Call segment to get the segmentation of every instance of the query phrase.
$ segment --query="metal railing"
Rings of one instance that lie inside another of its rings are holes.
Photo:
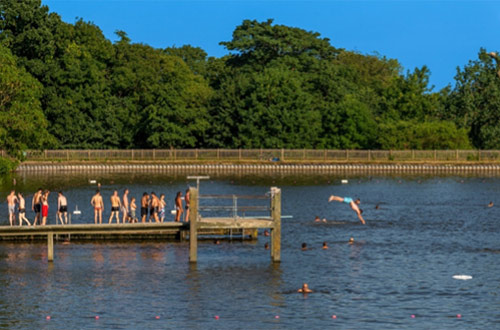
[[[128,150],[47,150],[41,151],[29,150],[24,153],[25,161],[157,161],[180,162],[198,162],[223,161],[234,162],[238,161],[245,162],[342,162],[372,162],[395,161],[405,162],[432,161],[440,162],[444,161],[451,162],[477,161],[500,162],[500,150],[341,150],[319,149],[144,149],[140,150],[132,149]],[[5,151],[1,151],[1,156],[6,156]]]
[[[199,201],[198,211],[201,213],[209,212],[211,215],[229,217],[236,220],[247,215],[247,213],[252,213],[252,214],[265,212],[269,213],[271,209],[268,201],[268,205],[250,205],[241,201],[249,201],[262,200],[271,201],[271,193],[264,195],[199,195]],[[201,200],[213,202],[209,205],[203,205]],[[226,203],[230,199],[231,204]]]

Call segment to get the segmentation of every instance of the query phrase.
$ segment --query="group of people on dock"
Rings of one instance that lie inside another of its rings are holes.
[[[108,223],[111,224],[116,217],[116,223],[120,224],[120,212],[121,214],[121,223],[135,223],[139,222],[137,215],[137,206],[135,197],[131,197],[129,202],[129,190],[125,189],[121,198],[116,189],[110,198],[111,206],[111,211]],[[167,213],[165,195],[161,194],[159,198],[155,192],[148,193],[144,191],[140,204],[141,208],[140,212],[141,222],[145,224],[146,221],[160,223],[164,222]],[[182,213],[186,210],[184,218],[184,221],[189,221],[189,206],[190,202],[189,189],[187,189],[184,199],[181,191],[177,192],[175,199],[175,217],[174,221],[180,222]],[[102,216],[104,209],[104,202],[100,190],[97,190],[90,203],[94,209],[94,218],[95,224],[102,224]],[[183,199],[185,203],[183,207]]]
[[[20,227],[25,223],[29,226],[46,225],[49,212],[49,204],[48,199],[51,192],[40,188],[33,194],[31,210],[36,214],[32,224],[26,217],[26,201],[22,192],[11,191],[7,198],[10,226],[16,225],[16,219]],[[125,189],[121,198],[116,189],[110,197],[111,208],[111,212],[107,223],[111,224],[116,217],[116,223],[134,223],[139,222],[136,214],[137,206],[135,197],[129,198],[129,190]],[[141,207],[140,221],[145,224],[146,221],[159,223],[164,222],[167,213],[165,195],[161,194],[159,197],[153,192],[149,194],[145,192],[142,197],[140,205]],[[175,217],[174,221],[179,222],[184,212],[184,221],[189,221],[189,210],[190,200],[189,189],[187,189],[184,198],[181,191],[177,192],[175,199]],[[102,194],[98,189],[90,202],[94,210],[94,220],[95,224],[102,224],[102,218],[105,206]],[[67,200],[62,191],[58,191],[58,195],[56,219],[62,224],[68,224],[68,207]]]
[[[36,226],[38,222],[42,225],[47,225],[47,220],[49,208],[48,198],[51,191],[40,188],[33,195],[31,208],[34,213],[35,211],[35,217],[32,225],[26,217],[26,201],[21,191],[16,194],[15,190],[11,190],[10,194],[7,197],[10,227],[16,224],[16,205],[18,215],[17,219],[20,227],[24,222],[29,226],[31,225]],[[67,204],[67,200],[62,191],[58,191],[58,202],[56,218],[63,224],[68,224]]]

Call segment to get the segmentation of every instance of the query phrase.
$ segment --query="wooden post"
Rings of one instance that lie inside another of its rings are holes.
[[[349,150],[345,150],[346,160],[349,160]]]
[[[239,148],[239,151],[238,156],[240,161],[241,161],[242,155],[241,148]]]
[[[456,158],[455,156],[457,162],[459,159],[459,152],[457,148],[455,154]]]
[[[157,159],[156,158],[156,152],[155,154],[156,149],[153,149],[153,160]]]
[[[284,159],[284,148],[282,148],[281,151],[281,156],[280,160],[283,161]]]
[[[411,152],[412,158],[412,160],[415,160],[415,151],[413,148]]]
[[[220,160],[220,150],[218,147],[217,152],[217,160]]]
[[[51,231],[47,236],[48,249],[48,253],[47,257],[49,262],[53,262],[54,258],[54,245],[53,234]]]
[[[477,156],[478,161],[481,161],[481,151],[479,150],[478,149]]]
[[[271,217],[273,220],[273,228],[271,232],[271,258],[273,262],[281,262],[281,190],[276,187],[271,187]]]
[[[372,160],[371,159],[371,150],[368,150],[368,161]]]
[[[197,232],[198,210],[198,189],[191,186],[189,190],[190,194],[190,215],[189,219],[190,223],[189,246],[190,246],[189,251],[189,260],[192,264],[197,262]]]
[[[434,150],[434,161],[438,160],[437,159],[437,150]]]

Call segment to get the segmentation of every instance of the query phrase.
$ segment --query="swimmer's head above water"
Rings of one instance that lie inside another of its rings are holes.
[[[353,244],[354,242],[354,238],[352,237],[351,236],[348,242],[349,244]]]
[[[299,290],[298,288],[298,292],[303,293],[309,293],[314,292],[309,288],[307,283],[304,283],[302,287]]]

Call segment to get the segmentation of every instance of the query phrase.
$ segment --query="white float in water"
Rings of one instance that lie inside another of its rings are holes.
[[[82,214],[81,213],[81,212],[78,208],[76,204],[75,211],[74,209],[73,214],[78,215]]]
[[[348,180],[346,179],[342,179],[341,182],[343,184],[347,184],[348,182]]]
[[[468,275],[454,275],[453,278],[459,280],[468,280],[472,279],[472,276]]]

